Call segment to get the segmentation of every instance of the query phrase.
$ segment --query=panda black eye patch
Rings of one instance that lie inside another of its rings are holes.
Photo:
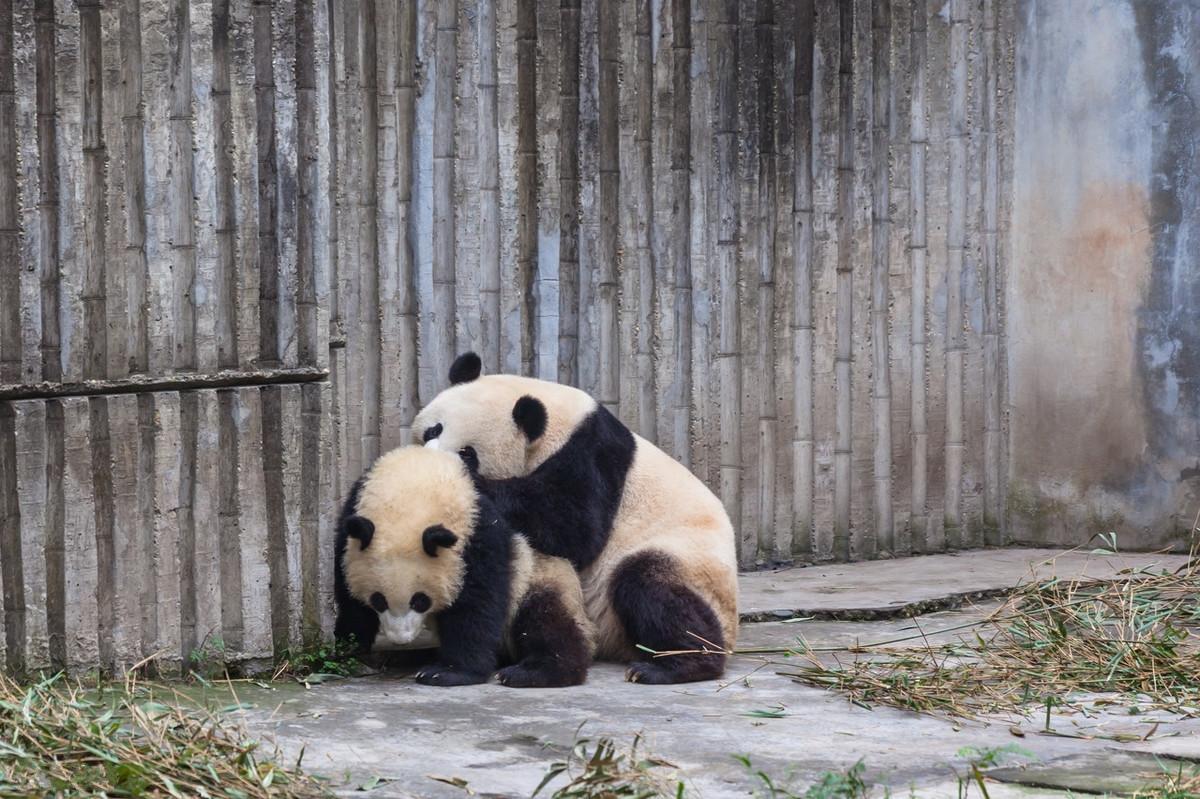
[[[431,440],[438,438],[443,433],[443,426],[440,422],[434,425],[425,429],[423,433],[423,442],[427,443]]]
[[[374,592],[370,598],[370,604],[373,609],[379,613],[385,613],[388,609],[388,602],[382,593],[378,592]]]
[[[432,603],[430,599],[424,592],[417,592],[412,597],[409,604],[411,609],[418,613],[424,613],[430,609]]]
[[[458,453],[470,472],[475,473],[479,468],[479,459],[476,451],[472,446],[467,446],[460,449]]]

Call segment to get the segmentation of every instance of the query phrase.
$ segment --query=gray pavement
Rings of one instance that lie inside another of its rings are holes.
[[[754,796],[755,780],[733,755],[749,755],[754,765],[801,793],[824,772],[848,769],[861,759],[880,796],[886,784],[893,796],[958,797],[958,778],[966,773],[964,749],[1017,745],[1033,754],[1034,770],[1003,772],[1005,783],[988,786],[994,798],[1067,795],[1062,791],[1087,789],[1086,769],[1096,770],[1098,791],[1128,770],[1127,752],[1157,752],[1161,756],[1200,757],[1200,722],[1158,714],[1109,713],[1102,704],[1088,714],[1054,715],[1050,734],[1043,733],[1044,714],[986,724],[957,722],[881,707],[865,709],[832,692],[806,687],[776,673],[790,662],[775,653],[732,657],[725,681],[676,686],[626,684],[620,664],[596,663],[585,686],[570,689],[516,690],[494,684],[450,689],[420,686],[400,671],[303,687],[248,688],[239,698],[256,706],[243,715],[250,730],[273,739],[291,762],[302,752],[305,769],[329,776],[338,792],[368,797],[465,797],[467,792],[432,777],[462,780],[478,796],[529,796],[552,762],[562,758],[576,739],[607,736],[624,745],[643,735],[646,750],[673,763],[695,796]],[[834,649],[923,633],[943,641],[996,606],[994,599],[973,606],[965,598],[1006,589],[1035,567],[1045,577],[1052,567],[1059,576],[1111,574],[1117,568],[1178,567],[1179,556],[1132,556],[1120,561],[1072,554],[1047,567],[1046,550],[994,550],[956,555],[825,566],[743,576],[743,608],[751,614],[802,616],[818,610],[819,620],[744,624],[740,648],[786,648],[800,636],[809,646]],[[954,606],[913,619],[894,617],[893,608]],[[866,609],[880,612],[863,621],[837,621],[838,616]],[[366,793],[356,789],[378,778],[388,778]],[[1152,755],[1137,755],[1139,767],[1156,762]]]

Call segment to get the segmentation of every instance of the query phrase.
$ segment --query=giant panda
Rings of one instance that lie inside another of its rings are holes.
[[[733,527],[719,499],[685,467],[629,429],[585,392],[569,386],[513,375],[481,375],[480,359],[471,352],[457,357],[450,371],[450,385],[417,414],[413,430],[426,446],[458,454],[476,476],[481,492],[490,497],[505,518],[542,553],[569,559],[580,572],[587,613],[596,626],[598,657],[632,662],[625,675],[629,681],[661,684],[713,679],[724,673],[725,653],[734,646],[738,629],[736,556]],[[656,658],[652,653],[685,652]]]
[[[344,641],[353,636],[360,648],[369,650],[379,635],[399,645],[413,641],[430,620],[436,625],[439,643],[436,663],[416,673],[418,682],[442,687],[486,682],[496,670],[499,655],[506,654],[515,662],[498,671],[499,682],[512,687],[556,687],[583,683],[593,652],[593,629],[584,611],[579,579],[569,562],[534,551],[498,514],[486,497],[479,496],[464,463],[452,454],[403,446],[382,456],[354,486],[340,516],[336,543],[335,594],[338,610],[335,637]]]

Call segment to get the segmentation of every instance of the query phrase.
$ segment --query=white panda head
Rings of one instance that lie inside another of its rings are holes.
[[[505,374],[481,376],[481,361],[476,354],[468,352],[455,359],[449,374],[451,387],[441,392],[417,415],[413,426],[414,434],[426,447],[456,454],[471,468],[486,478],[500,479],[527,475],[563,445],[577,426],[596,408],[596,401],[579,389],[538,379]]]
[[[463,551],[476,525],[477,495],[463,462],[455,455],[413,446],[397,448],[381,457],[367,473],[359,490],[355,514],[346,520],[347,540],[342,566],[350,594],[380,613],[380,636],[396,644],[410,643],[424,628],[429,616],[450,607],[462,589],[464,570]]]

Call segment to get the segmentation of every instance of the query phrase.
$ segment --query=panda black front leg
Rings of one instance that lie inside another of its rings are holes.
[[[445,687],[449,687],[480,684],[487,682],[490,676],[490,672],[476,672],[463,669],[452,665],[439,663],[419,670],[415,676],[417,682],[427,685]]]

